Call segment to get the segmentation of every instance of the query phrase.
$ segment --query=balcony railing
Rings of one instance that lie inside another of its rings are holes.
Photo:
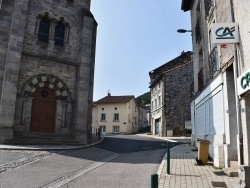
[[[198,74],[198,91],[201,91],[202,90],[204,86],[204,83],[203,78],[204,80],[203,68],[201,68]]]
[[[213,0],[206,0],[204,1],[205,11],[205,16],[208,17],[212,6],[213,6]]]
[[[210,78],[213,78],[214,74],[217,72],[218,62],[218,54],[217,47],[213,48],[213,49],[208,57],[209,66],[209,70]]]
[[[197,21],[197,22],[195,29],[196,41],[197,45],[200,41],[202,36],[201,35],[201,21],[200,17]]]

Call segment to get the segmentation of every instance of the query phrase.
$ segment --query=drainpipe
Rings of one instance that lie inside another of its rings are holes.
[[[238,133],[237,137],[238,156],[238,164],[241,165],[243,164],[243,137],[242,132],[241,115],[241,110],[240,101],[238,95],[238,88],[237,84],[238,72],[238,65],[237,48],[237,44],[234,44],[234,56],[233,71],[234,77],[235,91],[236,107],[237,125],[237,129]],[[230,0],[230,15],[232,24],[234,22],[235,22],[234,10],[233,5],[233,0]]]

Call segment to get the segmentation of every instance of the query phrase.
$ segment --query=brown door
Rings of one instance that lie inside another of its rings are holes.
[[[31,116],[30,131],[33,132],[54,132],[55,130],[55,124],[56,104],[56,97],[54,91],[46,87],[42,87],[42,88],[37,89],[34,94],[34,98],[32,102],[32,109]]]

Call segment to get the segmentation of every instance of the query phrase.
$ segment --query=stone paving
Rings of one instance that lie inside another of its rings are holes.
[[[188,144],[181,144],[183,145],[178,145],[170,149],[171,160],[170,163],[170,175],[166,175],[167,169],[167,162],[165,156],[158,171],[159,177],[159,188],[186,188],[184,187],[191,188],[200,188],[219,187],[238,188],[238,181],[239,181],[238,177],[228,177],[221,169],[217,169],[213,167],[213,163],[209,163],[206,165],[198,166],[195,159],[197,156],[197,151],[193,151],[194,147],[193,147]]]

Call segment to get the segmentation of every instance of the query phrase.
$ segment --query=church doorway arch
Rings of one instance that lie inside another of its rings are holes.
[[[34,93],[34,97],[32,101],[31,121],[30,124],[30,132],[44,132],[51,133],[55,132],[55,127],[56,107],[56,97],[55,92],[51,89],[47,87],[42,87],[37,89]]]

